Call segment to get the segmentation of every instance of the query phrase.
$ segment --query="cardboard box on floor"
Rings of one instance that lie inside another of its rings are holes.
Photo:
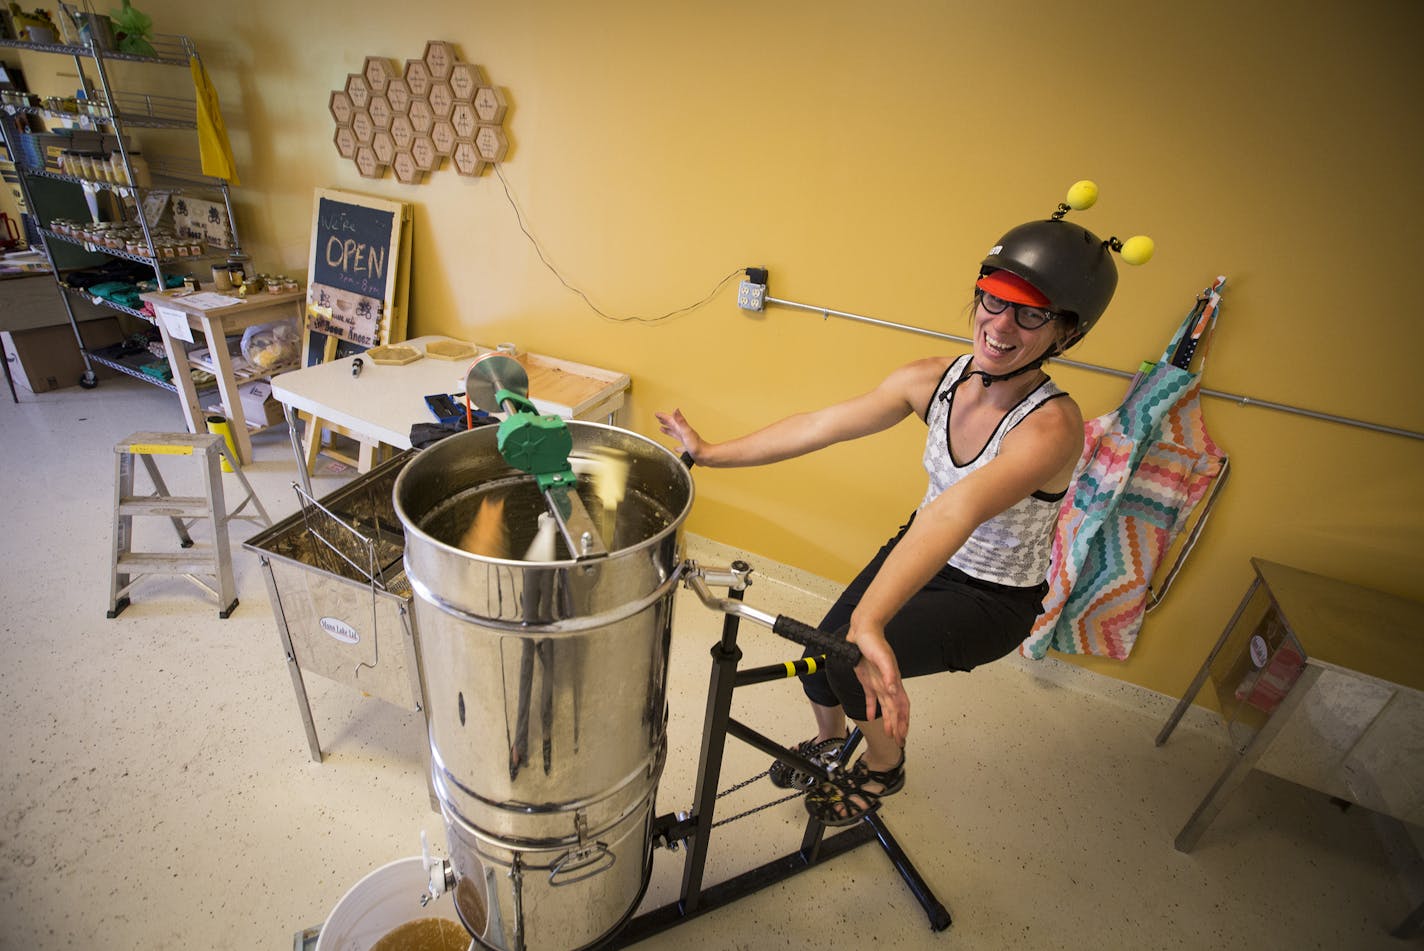
[[[275,425],[284,421],[283,405],[272,396],[272,384],[268,381],[263,380],[242,384],[238,389],[244,416],[249,426],[262,427]],[[205,407],[209,413],[221,414],[225,411],[220,403]]]
[[[15,384],[36,393],[77,385],[86,370],[71,326],[67,324],[0,333],[0,341]],[[108,316],[79,323],[79,327],[87,348],[94,350],[120,343],[123,339],[123,332],[116,317]],[[115,376],[114,371],[95,363],[96,376],[100,379]]]

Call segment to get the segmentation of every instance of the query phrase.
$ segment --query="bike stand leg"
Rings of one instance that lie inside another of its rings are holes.
[[[872,829],[890,860],[928,916],[931,930],[937,932],[947,929],[953,923],[950,913],[934,894],[887,828],[879,814],[873,813],[866,816],[858,826]]]
[[[663,816],[655,820],[655,834],[665,837],[672,851],[680,840],[688,843],[680,899],[636,917],[598,946],[601,951],[631,946],[707,912],[713,911],[876,839],[928,915],[932,931],[943,931],[951,925],[951,918],[878,816],[873,814],[827,839],[824,824],[809,818],[800,849],[709,888],[702,888],[726,739],[729,734],[773,756],[826,775],[824,769],[736,721],[730,715],[732,692],[738,684],[738,664],[742,655],[736,643],[739,619],[730,613],[725,617],[721,641],[711,651],[713,659],[692,816]],[[842,766],[861,739],[858,729],[849,736],[841,754]],[[737,601],[742,599],[741,590],[733,587],[728,595]]]

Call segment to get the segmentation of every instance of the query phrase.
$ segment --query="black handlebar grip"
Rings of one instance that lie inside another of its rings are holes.
[[[783,637],[806,646],[810,646],[853,666],[861,660],[861,653],[855,645],[827,634],[802,622],[783,615],[778,615],[773,625],[773,632]]]

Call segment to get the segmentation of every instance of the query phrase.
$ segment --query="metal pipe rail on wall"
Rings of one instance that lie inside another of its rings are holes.
[[[1259,399],[1249,396],[1201,388],[1202,395],[1233,402],[1239,405],[1263,408],[1402,437],[1424,440],[1424,433]],[[972,339],[929,329],[768,296],[764,298],[764,304],[773,304],[820,314],[824,319],[831,316],[964,344],[973,347]],[[1056,357],[1052,360],[1056,364],[1131,380],[1134,374],[1113,368]]]

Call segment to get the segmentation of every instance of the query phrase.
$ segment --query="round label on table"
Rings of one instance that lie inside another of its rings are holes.
[[[1252,661],[1257,668],[1263,667],[1267,662],[1269,654],[1269,650],[1266,640],[1260,635],[1255,635],[1251,638],[1249,648]]]
[[[356,629],[341,619],[325,616],[320,619],[319,623],[322,630],[331,637],[345,644],[357,644],[361,639]]]

